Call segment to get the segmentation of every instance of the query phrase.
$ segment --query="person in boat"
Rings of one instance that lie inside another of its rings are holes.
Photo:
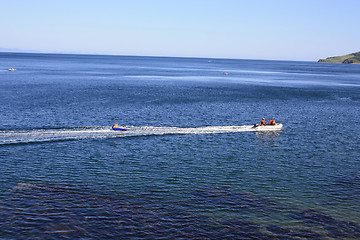
[[[275,119],[271,119],[269,122],[269,125],[276,125]]]
[[[112,127],[112,129],[117,128],[119,128],[118,124],[116,122]]]
[[[263,117],[260,123],[260,126],[265,125],[266,125],[265,117],[264,119]]]

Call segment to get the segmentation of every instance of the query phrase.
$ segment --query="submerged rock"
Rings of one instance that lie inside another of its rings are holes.
[[[343,221],[337,220],[325,213],[313,209],[309,209],[294,215],[298,219],[299,219],[310,225],[315,225],[320,226],[327,230],[332,237],[340,238],[360,238],[360,225],[356,223],[348,221]]]
[[[325,237],[319,234],[312,231],[301,229],[291,229],[274,225],[270,225],[266,227],[267,230],[275,234],[275,239],[291,239],[289,238],[297,239],[301,238],[306,239],[324,239]]]
[[[235,210],[248,209],[257,210],[257,211],[261,210],[265,210],[276,211],[283,210],[283,207],[271,199],[264,197],[257,196],[249,192],[245,191],[232,191],[229,187],[223,186],[212,187],[212,188],[195,191],[194,194],[195,195],[202,198],[200,201],[207,201],[223,205],[224,206],[229,209]]]
[[[293,217],[299,219],[309,225],[313,229],[319,229],[319,226],[327,231],[329,235],[325,236],[307,229],[287,228],[273,224],[265,226],[240,218],[245,214],[233,214],[231,218],[227,217],[218,217],[214,214],[203,215],[192,207],[188,207],[172,202],[167,202],[165,198],[157,198],[151,195],[151,190],[141,197],[137,194],[120,195],[95,192],[85,188],[77,189],[62,185],[19,183],[0,204],[0,238],[11,239],[31,239],[35,236],[40,239],[56,239],[60,238],[77,239],[102,239],[106,238],[119,239],[231,239],[320,239],[324,237],[345,238],[360,238],[359,224],[351,222],[339,221],[322,212],[310,209],[305,211],[294,213]],[[196,192],[194,198],[208,205],[202,205],[208,213],[217,208],[226,212],[236,212],[242,210],[252,210],[258,213],[265,213],[266,217],[271,217],[275,214],[283,214],[282,220],[288,217],[286,213],[296,211],[284,208],[270,199],[257,196],[251,193],[243,191],[233,191],[227,186],[207,188]]]
[[[149,202],[145,197],[139,198],[133,195],[125,196],[120,196],[95,193],[87,189],[76,189],[61,185],[51,185],[27,183],[20,183],[15,187],[6,201],[0,203],[0,237],[8,238],[31,239],[35,236],[40,239],[55,239],[60,238],[77,239],[81,238],[102,239],[106,238],[121,239],[139,239],[143,238],[152,239],[177,239],[181,238],[186,239],[239,239],[252,236],[262,239],[266,236],[259,231],[260,227],[252,223],[239,220],[228,222],[213,219],[193,212],[189,209],[180,208],[176,206],[162,202],[155,204],[153,197]]]

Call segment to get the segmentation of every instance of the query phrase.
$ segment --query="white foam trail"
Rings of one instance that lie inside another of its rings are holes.
[[[0,131],[0,144],[27,143],[35,142],[58,141],[68,140],[89,139],[114,138],[120,137],[141,136],[159,135],[180,134],[206,134],[229,133],[243,132],[264,131],[268,131],[281,130],[281,128],[254,128],[250,125],[246,125],[242,126],[210,126],[186,128],[176,127],[155,127],[151,126],[137,127],[133,126],[127,127],[129,131],[113,131],[110,126],[98,127],[71,128],[69,129],[44,129],[20,131]]]

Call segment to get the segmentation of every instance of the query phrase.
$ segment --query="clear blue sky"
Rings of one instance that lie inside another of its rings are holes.
[[[116,0],[18,0],[12,1],[0,0],[1,7],[0,18],[0,51],[49,52],[157,56],[174,56],[255,59],[302,60],[316,61],[320,58],[360,51],[360,1],[356,0],[253,0],[249,1],[235,0]]]

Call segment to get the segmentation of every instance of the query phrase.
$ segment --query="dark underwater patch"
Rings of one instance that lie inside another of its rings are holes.
[[[117,195],[113,193],[105,193],[93,192],[87,188],[76,189],[61,185],[51,185],[27,183],[21,183],[16,186],[0,204],[0,237],[4,238],[27,239],[56,239],[60,238],[71,239],[83,238],[88,239],[102,239],[106,238],[125,239],[323,239],[328,237],[341,238],[360,238],[360,228],[357,223],[337,220],[322,212],[315,210],[298,211],[294,209],[288,209],[268,198],[261,197],[246,191],[234,191],[230,188],[225,186],[202,189],[194,192],[194,200],[209,203],[216,209],[224,209],[234,213],[247,209],[260,212],[264,212],[268,215],[275,214],[283,214],[289,221],[294,218],[303,222],[310,228],[288,228],[275,224],[261,225],[239,217],[230,217],[226,220],[222,218],[203,214],[175,203],[166,203],[164,199],[151,196],[151,191],[144,194]],[[328,234],[315,232],[319,227],[323,228]],[[291,212],[291,217],[287,216],[288,212]],[[207,211],[211,211],[210,207]]]
[[[301,220],[310,225],[320,226],[327,230],[331,237],[340,238],[360,238],[360,225],[356,223],[349,221],[343,221],[337,220],[325,213],[317,210],[309,209],[293,215],[294,217]]]

